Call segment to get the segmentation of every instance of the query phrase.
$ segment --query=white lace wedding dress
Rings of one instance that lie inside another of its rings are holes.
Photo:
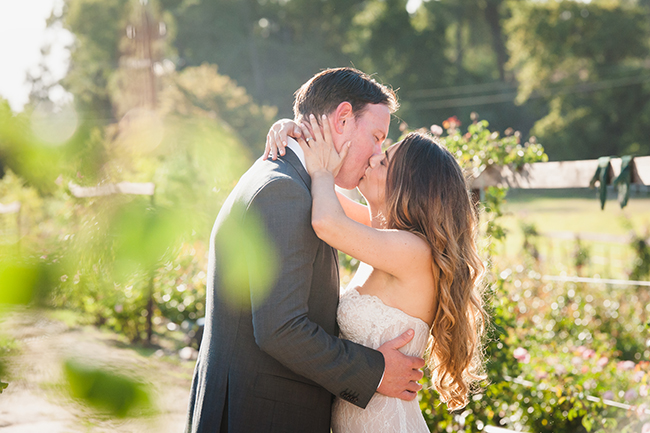
[[[376,349],[384,343],[397,337],[410,328],[416,332],[413,339],[400,350],[409,356],[423,356],[429,337],[429,327],[423,320],[411,316],[400,310],[386,305],[376,296],[359,294],[356,288],[348,288],[341,297],[337,317],[342,338]],[[430,433],[422,415],[417,398],[409,402],[375,393],[365,410],[339,398],[335,399],[332,414],[332,433],[394,433]]]

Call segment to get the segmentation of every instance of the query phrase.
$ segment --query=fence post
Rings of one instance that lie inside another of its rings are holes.
[[[152,269],[150,269],[150,275],[148,291],[147,312],[147,342],[150,346],[152,341],[153,327],[152,321],[153,311],[153,303],[154,285],[154,281],[155,271]],[[155,204],[153,193],[150,197],[152,209],[154,208]]]

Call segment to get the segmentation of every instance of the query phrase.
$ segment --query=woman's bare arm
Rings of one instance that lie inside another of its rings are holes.
[[[430,251],[428,244],[415,234],[398,230],[379,230],[360,223],[348,217],[335,192],[334,179],[347,152],[348,146],[344,146],[340,155],[333,147],[328,121],[323,119],[323,135],[316,133],[314,139],[308,143],[300,138],[299,143],[304,150],[308,171],[312,178],[312,225],[318,237],[333,247],[357,259],[397,277],[409,277],[416,269],[420,270],[423,265],[429,265]],[[315,130],[319,127],[314,118],[311,126]]]

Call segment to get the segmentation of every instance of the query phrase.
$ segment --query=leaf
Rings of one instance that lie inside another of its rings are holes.
[[[146,407],[150,405],[149,397],[142,383],[107,370],[84,365],[68,359],[64,365],[65,374],[71,395],[98,410],[107,412],[118,417],[127,417],[136,407]]]
[[[571,408],[568,412],[568,413],[567,417],[569,421],[573,420],[577,415],[577,411],[575,408]]]
[[[0,395],[3,391],[3,390],[7,388],[8,387],[8,383],[5,383],[0,381]]]
[[[244,210],[239,206],[233,206],[230,217],[224,221],[215,242],[222,262],[219,271],[221,275],[224,290],[230,302],[244,305],[253,299],[257,302],[261,302],[265,299],[277,278],[278,263],[275,245],[266,230],[262,218],[252,209],[246,210],[246,216],[242,217]]]
[[[0,304],[19,305],[27,305],[34,301],[41,300],[54,283],[54,275],[57,274],[56,266],[48,265],[41,261],[17,257],[0,260]]]

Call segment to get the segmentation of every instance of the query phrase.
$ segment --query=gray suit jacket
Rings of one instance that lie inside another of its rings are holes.
[[[276,161],[257,161],[242,177],[222,207],[212,232],[209,262],[205,329],[191,389],[186,432],[318,432],[329,433],[332,396],[338,396],[364,408],[376,390],[384,369],[383,356],[379,352],[339,338],[336,317],[339,295],[338,257],[335,250],[316,237],[311,225],[310,178],[296,155],[288,148],[287,154]],[[233,222],[245,224],[255,213],[260,216],[264,230],[274,245],[275,251],[260,251],[258,246],[245,245],[248,241],[243,236],[241,249],[222,251],[233,231]],[[259,287],[263,279],[250,263],[274,253],[278,258],[278,277],[266,293]],[[241,278],[225,278],[234,262]],[[260,291],[267,296],[256,296]]]

